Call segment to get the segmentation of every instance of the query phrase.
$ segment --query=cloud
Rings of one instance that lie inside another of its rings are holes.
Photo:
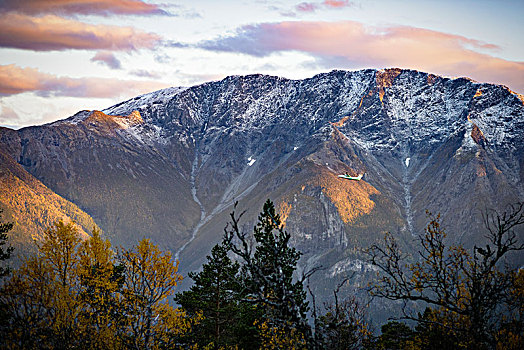
[[[158,72],[151,71],[142,69],[137,69],[139,70],[134,70],[129,72],[129,74],[136,75],[134,76],[149,78],[154,79],[158,79],[162,77],[162,73]]]
[[[121,62],[114,56],[112,52],[106,51],[100,51],[95,54],[95,56],[90,60],[93,62],[98,62],[107,66],[112,69],[121,69]]]
[[[324,0],[322,4],[327,7],[332,8],[338,8],[351,7],[355,4],[347,0]]]
[[[330,9],[339,9],[347,7],[353,7],[354,3],[347,0],[324,0],[323,2],[319,3],[307,2],[303,2],[295,6],[295,9],[300,12],[314,12],[322,8],[322,7]]]
[[[10,124],[20,122],[21,118],[13,109],[1,102],[0,103],[0,125]]]
[[[315,12],[319,7],[320,6],[316,3],[310,3],[304,2],[299,4],[295,7],[297,11],[302,12]]]
[[[426,29],[404,26],[371,27],[355,21],[331,22],[296,22],[265,23],[240,27],[234,34],[198,43],[197,47],[211,51],[236,52],[261,57],[268,56],[275,52],[297,51],[309,54],[316,58],[318,63],[327,68],[398,67],[416,69],[449,76],[466,75],[477,80],[505,84],[519,91],[524,91],[524,62],[517,62],[501,59],[485,52],[495,52],[500,49],[494,45],[461,36]]]
[[[167,87],[168,85],[152,81],[126,80],[93,77],[87,78],[79,78],[61,77],[54,75],[41,72],[33,68],[23,68],[12,64],[10,65],[0,65],[0,95],[6,96],[18,94],[26,92],[33,92],[42,97],[53,96],[86,97],[101,98],[111,98],[123,96],[130,96],[156,90]]]
[[[122,27],[106,25],[93,25],[69,19],[65,19],[54,15],[48,15],[41,17],[33,17],[12,13],[0,15],[0,47],[6,47],[42,51],[76,49],[83,49],[122,50],[129,51],[144,48],[152,49],[162,40],[158,35],[141,31],[130,27]]]
[[[169,13],[161,9],[159,5],[147,3],[140,0],[3,0],[0,6],[0,10],[5,12],[11,11],[33,15],[47,13],[53,14],[72,15],[78,14],[87,15],[99,15],[106,16],[111,14],[130,15],[169,15]]]

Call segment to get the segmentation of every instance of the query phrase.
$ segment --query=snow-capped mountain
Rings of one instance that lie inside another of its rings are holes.
[[[219,241],[234,202],[239,201],[239,208],[246,209],[246,230],[250,228],[264,201],[269,198],[275,201],[294,243],[304,254],[301,267],[322,265],[326,268],[317,278],[341,279],[352,271],[360,272],[352,285],[362,284],[374,272],[361,251],[388,231],[398,236],[408,250],[413,249],[416,235],[422,232],[427,221],[425,210],[440,214],[451,241],[470,246],[483,239],[481,211],[489,209],[503,210],[504,205],[524,199],[524,98],[503,86],[478,83],[465,78],[451,79],[411,70],[388,69],[384,70],[334,71],[303,80],[294,80],[262,75],[236,76],[187,88],[170,88],[137,97],[101,111],[83,111],[70,118],[43,126],[0,131],[1,148],[45,185],[89,214],[116,244],[131,244],[141,237],[149,237],[177,254],[184,272],[197,269],[213,245]],[[347,181],[336,176],[346,172],[352,175],[365,174],[361,181]],[[322,284],[316,288],[329,290],[329,285]]]

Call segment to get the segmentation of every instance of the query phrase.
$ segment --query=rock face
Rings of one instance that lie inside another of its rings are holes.
[[[450,79],[410,70],[389,70],[334,71],[303,80],[291,80],[265,75],[235,76],[189,88],[172,88],[137,97],[100,112],[83,111],[70,118],[44,126],[1,131],[2,149],[44,184],[88,213],[116,244],[131,244],[141,237],[149,237],[179,255],[183,272],[197,269],[213,245],[219,241],[234,202],[239,201],[239,208],[246,209],[246,230],[250,229],[264,201],[269,197],[276,203],[295,244],[304,254],[301,264],[303,268],[322,265],[326,268],[315,278],[333,282],[319,284],[316,289],[327,294],[332,284],[356,271],[353,286],[361,285],[374,270],[365,261],[362,249],[379,240],[386,231],[396,234],[408,250],[414,249],[416,235],[423,232],[427,220],[425,210],[441,214],[451,242],[470,246],[483,240],[481,213],[487,208],[502,210],[506,204],[524,199],[524,98],[502,86],[477,83],[464,78]],[[365,173],[363,181],[347,181],[336,176],[345,172],[354,175]]]

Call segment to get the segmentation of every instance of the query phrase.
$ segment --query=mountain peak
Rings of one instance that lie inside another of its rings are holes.
[[[120,115],[110,115],[100,111],[95,110],[92,111],[83,119],[80,122],[84,124],[99,127],[103,127],[113,129],[126,129],[133,126],[144,123],[144,122],[139,112],[135,110],[130,113],[130,114],[122,116]]]

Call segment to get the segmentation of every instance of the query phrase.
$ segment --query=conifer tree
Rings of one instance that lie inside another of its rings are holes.
[[[189,277],[195,282],[189,291],[185,291],[176,295],[175,299],[190,316],[196,316],[201,313],[203,318],[200,324],[195,328],[190,336],[192,341],[203,346],[210,346],[214,348],[228,348],[237,345],[241,348],[255,348],[259,346],[256,342],[254,323],[255,317],[253,306],[244,301],[247,291],[240,275],[240,263],[232,261],[228,254],[230,250],[228,242],[224,241],[212,248],[211,255],[207,257],[207,262],[202,267],[202,271],[198,273],[190,272]]]
[[[301,253],[289,245],[290,234],[283,230],[280,217],[275,211],[273,203],[268,199],[265,203],[254,228],[253,234],[255,242],[254,247],[250,244],[248,235],[240,230],[238,223],[242,214],[237,217],[233,211],[231,215],[231,221],[226,230],[226,238],[231,242],[237,242],[231,244],[232,251],[238,255],[244,264],[243,268],[246,274],[247,284],[251,299],[263,313],[264,319],[258,322],[272,328],[288,330],[295,329],[307,339],[311,338],[310,329],[306,320],[306,313],[308,309],[308,304],[302,280],[297,280],[294,276]]]

